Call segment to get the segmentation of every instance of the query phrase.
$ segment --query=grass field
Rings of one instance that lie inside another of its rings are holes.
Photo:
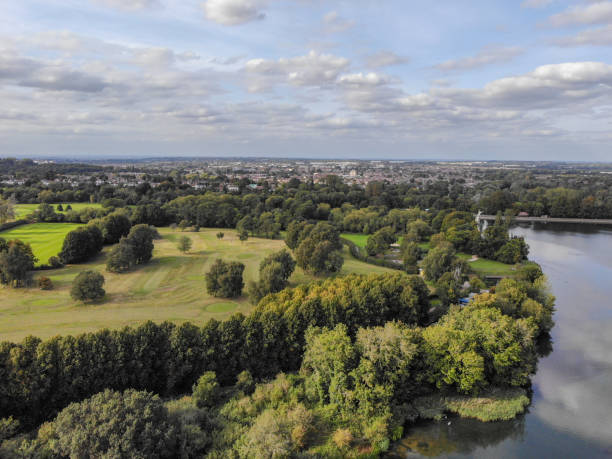
[[[18,239],[31,245],[34,254],[38,259],[37,265],[46,264],[49,258],[58,254],[61,250],[64,239],[67,233],[82,225],[78,224],[62,223],[36,223],[19,226],[9,230],[0,233],[0,237],[7,240]]]
[[[365,248],[369,235],[361,234],[347,233],[343,233],[345,234],[341,234],[341,237],[350,241],[357,245],[358,247]]]
[[[118,328],[128,325],[136,325],[147,320],[158,322],[168,320],[177,323],[188,321],[201,325],[211,318],[224,319],[236,312],[247,313],[253,308],[246,297],[230,300],[211,297],[206,293],[204,275],[216,258],[241,261],[245,264],[245,282],[257,279],[259,262],[267,255],[285,247],[284,241],[250,238],[245,242],[239,242],[235,230],[223,230],[225,237],[219,241],[216,237],[217,229],[206,229],[196,233],[186,233],[176,232],[168,228],[160,228],[163,239],[155,242],[154,258],[150,263],[126,274],[114,274],[105,272],[105,260],[110,248],[106,247],[98,259],[86,264],[68,266],[62,269],[43,271],[35,274],[51,277],[56,289],[49,291],[42,291],[35,288],[19,289],[0,288],[0,340],[18,341],[30,334],[44,338],[60,334],[74,334],[106,328]],[[104,273],[107,298],[101,305],[85,305],[75,303],[69,296],[70,283],[78,273],[86,269],[94,269]],[[341,275],[349,273],[380,273],[393,271],[382,267],[366,264],[351,257],[345,248],[345,262]],[[182,254],[176,247],[176,242],[181,235],[188,235],[194,243],[190,253]],[[290,280],[293,286],[315,279],[298,268]]]
[[[39,204],[15,204],[15,213],[17,219],[25,217],[33,212],[38,208]],[[63,208],[70,204],[72,208],[72,210],[79,211],[85,208],[101,208],[101,203],[62,203]],[[57,204],[52,204],[52,205],[57,213]]]

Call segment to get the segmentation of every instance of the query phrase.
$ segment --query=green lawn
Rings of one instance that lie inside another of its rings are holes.
[[[345,234],[341,234],[341,237],[350,241],[357,245],[358,247],[365,248],[369,235],[362,234],[348,233],[343,233]]]
[[[19,226],[0,233],[0,237],[8,240],[17,239],[30,244],[33,250],[34,254],[38,259],[37,265],[46,264],[49,258],[58,254],[61,250],[64,239],[67,233],[82,225],[78,224],[64,223],[36,223]]]
[[[174,231],[168,228],[159,228],[162,239],[155,242],[154,259],[149,263],[127,274],[113,274],[105,271],[105,259],[111,247],[107,247],[97,259],[83,265],[70,265],[61,269],[36,272],[35,277],[42,275],[50,277],[56,289],[50,291],[42,291],[35,288],[21,289],[0,288],[0,340],[17,341],[30,334],[44,338],[60,334],[74,334],[106,328],[118,328],[128,325],[136,325],[147,320],[158,322],[168,320],[177,323],[188,321],[201,325],[211,318],[224,319],[237,312],[248,313],[253,307],[245,296],[234,299],[213,298],[206,293],[204,275],[216,258],[239,261],[245,264],[244,282],[257,279],[259,263],[266,256],[285,247],[284,241],[253,238],[240,242],[235,230],[223,230],[225,237],[219,241],[216,237],[217,229],[204,229],[197,233]],[[86,269],[93,269],[104,273],[107,298],[101,305],[82,305],[71,300],[69,293],[71,282],[78,273]],[[340,275],[351,273],[379,273],[395,271],[354,260],[344,248],[345,263]],[[194,243],[191,252],[184,254],[177,249],[176,242],[181,235],[188,235]],[[290,279],[293,286],[315,279],[298,268]]]
[[[25,217],[33,212],[38,208],[39,204],[15,204],[15,213],[17,219]],[[102,207],[100,203],[61,203],[64,209],[64,213],[67,205],[70,204],[72,208],[72,210],[79,211],[85,208],[100,208]],[[57,213],[57,204],[52,204]]]

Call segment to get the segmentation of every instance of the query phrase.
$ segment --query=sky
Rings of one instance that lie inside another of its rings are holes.
[[[438,0],[434,2],[395,0],[3,0],[0,4],[0,156],[93,158],[97,157],[128,158],[162,156],[264,156],[320,158],[612,161],[612,1],[514,0]]]

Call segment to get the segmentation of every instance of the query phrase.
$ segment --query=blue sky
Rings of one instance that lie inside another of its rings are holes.
[[[0,8],[0,155],[89,157],[196,156],[260,156],[350,158],[612,160],[612,1],[573,1],[549,0],[420,2],[384,0],[4,0]]]

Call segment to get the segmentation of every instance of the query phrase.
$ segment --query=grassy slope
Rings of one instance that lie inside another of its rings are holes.
[[[50,276],[55,286],[54,291],[41,291],[35,288],[14,290],[0,287],[0,340],[17,341],[30,334],[44,338],[59,334],[73,334],[105,328],[119,328],[126,325],[135,325],[150,319],[157,322],[167,320],[178,323],[186,321],[202,324],[211,318],[224,319],[236,312],[248,313],[252,307],[247,298],[243,297],[233,300],[213,298],[205,292],[204,274],[216,258],[241,261],[246,265],[245,281],[256,280],[260,261],[268,254],[286,247],[283,241],[252,238],[245,242],[239,242],[235,230],[224,230],[225,236],[220,242],[215,236],[219,229],[207,229],[197,233],[181,233],[163,227],[160,231],[164,239],[155,242],[154,258],[150,263],[130,273],[119,275],[105,272],[105,260],[109,247],[94,261],[81,265],[73,265],[57,270],[44,271],[36,274]],[[80,305],[72,301],[69,296],[70,283],[78,273],[85,269],[94,269],[104,273],[106,281],[107,301],[98,305]],[[351,258],[345,248],[346,261],[341,274],[355,273],[379,273],[392,271],[385,268],[366,264]],[[176,249],[176,240],[184,234],[192,238],[193,246],[191,253],[183,254]],[[298,268],[290,280],[293,285],[314,280]]]
[[[357,245],[358,247],[365,248],[369,235],[361,234],[347,233],[343,233],[345,234],[341,234],[341,237],[350,241]]]
[[[39,204],[16,204],[15,207],[16,218],[18,219],[26,216],[34,211],[38,208]],[[100,208],[102,204],[98,203],[62,203],[63,209],[69,204],[71,205],[73,210],[79,211],[85,208]],[[57,204],[52,204],[54,208],[57,213]]]
[[[64,239],[66,234],[80,226],[80,224],[60,223],[38,223],[34,224],[23,225],[0,233],[0,236],[6,240],[19,239],[24,242],[31,244],[34,254],[38,259],[37,265],[46,264],[49,258],[58,254],[61,250]]]

